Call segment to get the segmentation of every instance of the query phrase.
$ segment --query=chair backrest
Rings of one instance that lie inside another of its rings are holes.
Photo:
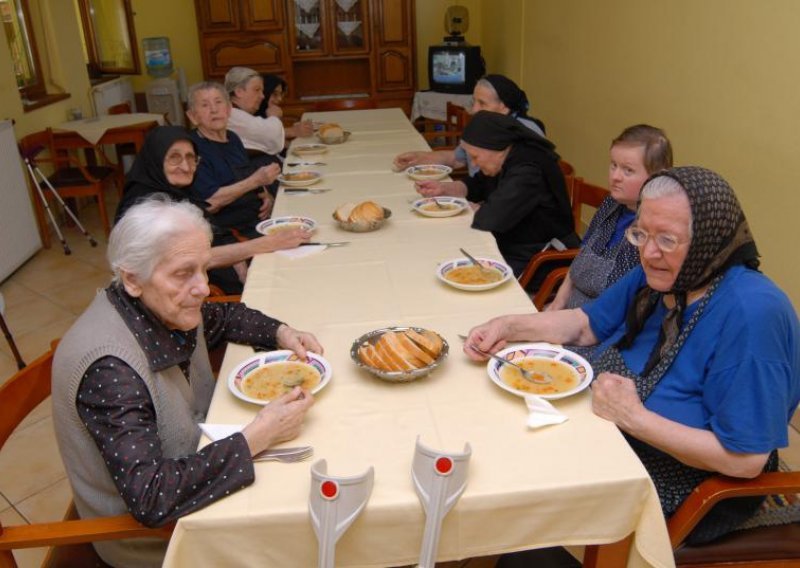
[[[331,99],[317,102],[314,110],[319,112],[326,111],[354,110],[365,109],[373,109],[377,108],[376,102],[372,99],[369,98],[341,99]]]
[[[451,130],[463,132],[471,117],[467,109],[448,101],[446,104],[446,112],[447,130]]]
[[[581,177],[575,177],[573,181],[572,200],[572,207],[576,233],[581,233],[582,223],[581,216],[583,204],[597,209],[604,199],[610,194],[608,190],[602,187],[591,184],[587,182]]]
[[[51,350],[32,362],[13,376],[0,387],[0,408],[4,409],[0,415],[0,450],[14,430],[23,420],[30,413],[43,401],[51,395],[51,371],[53,351]]]
[[[109,115],[126,114],[130,114],[132,111],[131,106],[129,102],[124,102],[114,105],[110,106],[107,110]]]

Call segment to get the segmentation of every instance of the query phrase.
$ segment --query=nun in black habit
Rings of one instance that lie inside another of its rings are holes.
[[[559,157],[550,141],[536,134],[512,117],[493,112],[481,111],[474,115],[463,133],[461,144],[473,163],[481,169],[474,177],[463,180],[463,184],[450,182],[417,182],[417,191],[426,196],[459,194],[474,204],[473,228],[492,232],[502,255],[517,276],[523,271],[530,258],[555,237],[568,247],[577,247],[581,241],[575,233],[571,208],[562,173],[558,164]]]

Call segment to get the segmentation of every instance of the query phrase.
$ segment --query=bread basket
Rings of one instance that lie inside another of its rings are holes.
[[[442,346],[437,358],[429,365],[414,370],[404,371],[387,371],[373,367],[362,362],[358,354],[359,347],[366,343],[375,344],[383,334],[390,331],[403,332],[412,329],[421,333],[427,330],[423,328],[397,326],[378,329],[367,333],[355,340],[351,347],[350,355],[356,365],[366,370],[379,378],[387,381],[400,383],[414,381],[427,375],[440,366],[449,353],[449,346],[446,340],[437,333],[442,342]]]
[[[350,218],[344,219],[337,214],[335,210],[332,217],[342,229],[352,232],[368,232],[376,230],[381,227],[392,214],[392,211],[382,206],[383,214],[382,218],[370,218],[354,219]]]

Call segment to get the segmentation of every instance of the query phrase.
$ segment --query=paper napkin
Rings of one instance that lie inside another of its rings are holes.
[[[207,437],[213,441],[217,441],[228,437],[229,436],[242,430],[244,426],[240,424],[218,424],[200,423],[199,426],[201,430]]]
[[[296,259],[311,256],[323,251],[328,247],[325,245],[308,245],[289,249],[276,251],[276,253],[291,259]]]
[[[548,401],[536,395],[526,395],[524,398],[529,411],[528,422],[527,420],[528,427],[533,429],[549,425],[559,424],[568,420],[568,417],[560,412]]]

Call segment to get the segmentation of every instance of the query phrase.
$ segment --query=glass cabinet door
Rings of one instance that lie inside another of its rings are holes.
[[[324,39],[323,10],[321,3],[325,0],[290,0],[292,23],[292,37],[293,41],[292,50],[294,54],[313,54],[317,55],[325,51]]]
[[[333,0],[332,4],[333,24],[334,29],[333,34],[335,38],[334,45],[334,51],[338,53],[363,53],[368,51],[368,23],[367,0]]]

